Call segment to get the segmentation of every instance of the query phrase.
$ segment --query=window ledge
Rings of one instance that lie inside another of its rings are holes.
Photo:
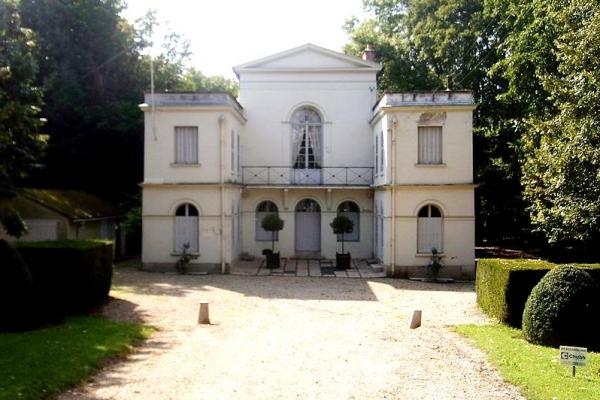
[[[195,168],[200,167],[203,165],[200,163],[171,163],[170,165],[171,167],[182,168],[188,167]]]
[[[445,163],[435,164],[426,164],[414,163],[415,167],[422,168],[445,168],[447,165]]]
[[[189,252],[185,254],[188,255],[196,257],[199,257],[200,255],[200,253],[198,252]],[[174,256],[179,257],[183,255],[183,253],[172,252],[171,255],[172,256]]]
[[[430,253],[417,253],[416,252],[415,257],[426,258],[424,257],[428,258],[432,257],[432,254]],[[446,256],[445,253],[437,253],[436,256],[440,257],[444,257]]]

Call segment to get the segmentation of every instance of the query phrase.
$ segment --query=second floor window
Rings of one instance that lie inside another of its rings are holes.
[[[442,164],[442,127],[418,127],[418,164]]]
[[[180,164],[198,164],[198,127],[175,127],[175,163]]]
[[[296,111],[292,117],[293,143],[293,152],[294,162],[293,167],[296,169],[315,169],[321,167],[322,119],[319,114],[314,110],[307,107],[303,107]]]

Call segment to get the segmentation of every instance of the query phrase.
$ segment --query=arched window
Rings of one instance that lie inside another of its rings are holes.
[[[434,205],[429,204],[422,207],[418,213],[418,224],[417,228],[418,232],[418,237],[417,242],[418,253],[431,253],[434,249],[438,252],[443,252],[443,219],[440,210]]]
[[[185,247],[187,247],[187,252],[197,253],[199,250],[198,225],[198,209],[193,205],[188,203],[184,203],[177,208],[175,214],[175,253],[182,253]]]
[[[319,169],[322,165],[322,119],[318,112],[309,107],[302,107],[293,114],[291,122],[292,128],[293,152],[292,151],[293,161],[293,167],[296,169]]]
[[[345,201],[338,206],[337,213],[339,215],[344,215],[350,219],[354,224],[353,232],[349,234],[344,234],[344,241],[356,242],[360,241],[360,210],[357,204],[351,201]],[[342,239],[341,235],[338,234],[337,241],[341,241]]]
[[[262,227],[262,221],[265,216],[271,214],[277,214],[278,210],[277,206],[271,201],[263,201],[257,206],[256,211],[256,229],[255,227],[257,241],[271,241],[273,237],[272,232],[265,231]],[[275,232],[275,241],[278,241],[278,232]]]

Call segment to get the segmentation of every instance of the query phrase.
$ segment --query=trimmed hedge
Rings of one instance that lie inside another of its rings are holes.
[[[18,330],[30,328],[34,325],[34,321],[38,319],[37,314],[37,293],[31,272],[17,251],[4,240],[0,240],[0,282],[4,283],[0,287],[0,330]]]
[[[112,280],[113,268],[113,251],[111,242],[103,241],[68,241],[18,242],[15,246],[30,269],[33,279],[36,284],[42,307],[48,315],[62,315],[73,313],[83,312],[101,304],[108,298]]]
[[[599,342],[598,333],[598,284],[586,270],[565,265],[553,269],[545,275],[533,289],[525,305],[522,324],[524,337],[531,343],[553,346],[566,345],[596,348]]]
[[[523,310],[528,297],[532,290],[545,274],[558,265],[546,261],[521,259],[480,259],[477,264],[476,283],[477,302],[481,309],[488,315],[502,322],[515,327],[521,328]],[[600,284],[600,264],[570,264],[576,267],[585,269]]]

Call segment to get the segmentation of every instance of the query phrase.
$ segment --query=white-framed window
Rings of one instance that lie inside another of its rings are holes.
[[[175,127],[175,164],[198,164],[198,128],[187,126],[185,127]]]
[[[294,112],[291,122],[292,128],[293,149],[292,153],[293,157],[293,169],[317,169],[322,167],[322,119],[319,113],[314,109],[310,107],[303,107]]]
[[[379,173],[379,134],[376,134],[375,137],[375,174],[378,175]]]
[[[442,164],[442,127],[418,127],[418,164]]]
[[[183,203],[176,209],[175,218],[175,253],[182,253],[185,246],[187,246],[187,252],[197,253],[199,250],[199,239],[198,235],[199,231],[199,214],[197,208],[193,205],[189,203]]]
[[[418,212],[417,239],[417,253],[428,254],[434,249],[439,253],[443,252],[443,218],[440,209],[431,203],[422,207]]]
[[[380,151],[379,158],[379,164],[380,162],[379,169],[381,174],[385,173],[384,172],[384,134],[382,130],[381,134],[380,143],[379,153]]]
[[[345,201],[338,206],[337,213],[339,215],[344,215],[350,219],[353,223],[353,232],[349,234],[344,234],[344,241],[349,242],[356,242],[360,241],[360,210],[357,204],[351,201]],[[337,235],[337,240],[338,242],[342,241],[342,235]]]
[[[262,227],[262,221],[264,217],[270,214],[278,214],[278,209],[276,205],[271,201],[263,201],[257,206],[256,211],[256,241],[273,241],[273,233],[265,230]],[[278,232],[275,232],[274,236],[274,240],[278,242]]]
[[[234,130],[231,130],[231,175],[235,175],[237,169],[235,165],[236,158],[236,154],[235,138],[236,138]]]
[[[240,148],[241,150],[240,141],[240,134],[238,133],[236,137],[237,139],[236,145],[237,167],[237,171],[239,176],[241,173],[241,162],[240,164],[241,153]]]

